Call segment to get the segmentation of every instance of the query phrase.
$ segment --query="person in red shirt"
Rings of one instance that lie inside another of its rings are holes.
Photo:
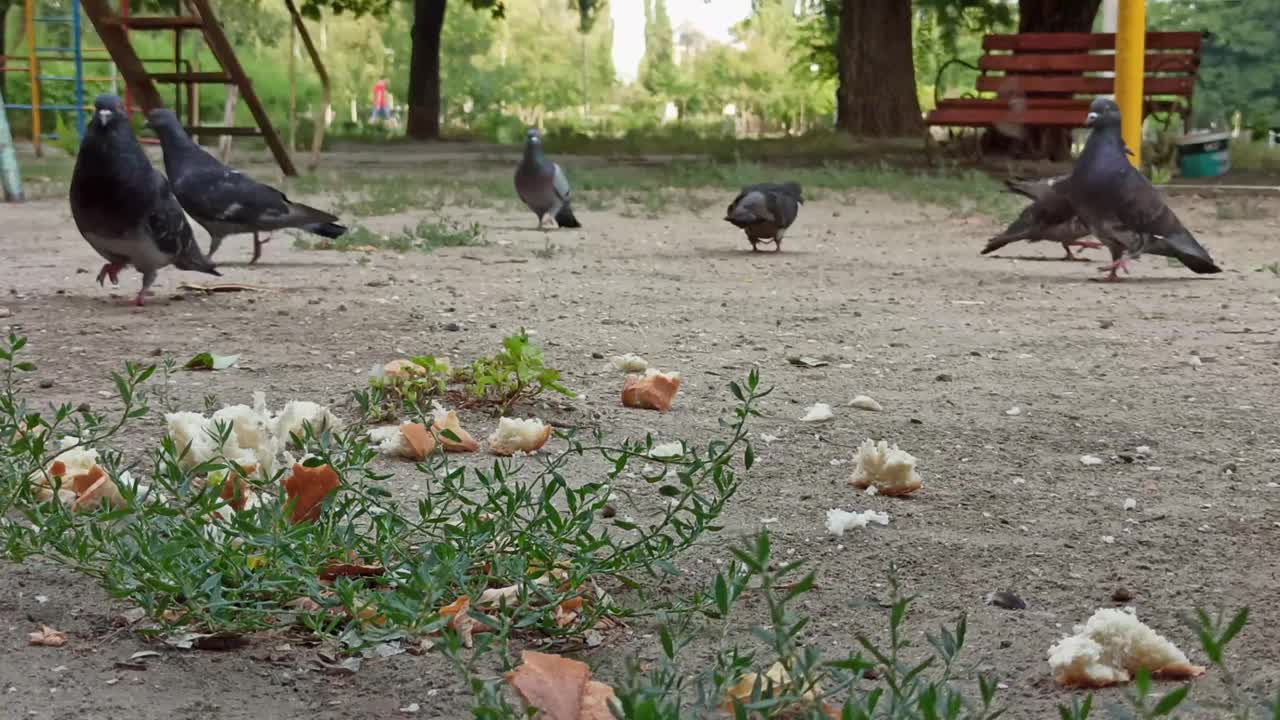
[[[373,100],[373,106],[369,121],[372,124],[378,121],[386,122],[390,117],[387,93],[387,81],[384,79],[379,79],[373,86],[372,94]]]

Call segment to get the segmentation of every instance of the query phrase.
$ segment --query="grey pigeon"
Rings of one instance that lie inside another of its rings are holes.
[[[1109,272],[1107,280],[1118,280],[1117,270],[1128,272],[1129,261],[1145,253],[1175,258],[1197,273],[1218,273],[1222,270],[1166,204],[1160,192],[1129,162],[1121,134],[1121,113],[1115,102],[1107,97],[1098,97],[1091,104],[1085,123],[1092,131],[1082,153],[1075,163],[1068,179],[1057,185],[1093,234],[1110,250],[1113,262],[1103,270]]]
[[[147,125],[158,134],[163,150],[165,167],[175,194],[183,207],[211,236],[210,257],[216,252],[227,235],[253,233],[254,247],[251,264],[256,263],[261,256],[262,246],[270,239],[260,240],[260,234],[288,228],[297,228],[330,239],[339,237],[348,231],[346,227],[336,223],[337,216],[290,200],[279,190],[258,182],[223,164],[191,140],[172,110],[160,108],[149,112]]]
[[[118,285],[118,272],[129,264],[143,274],[142,287],[135,300],[140,307],[160,268],[173,264],[180,269],[220,275],[211,260],[202,254],[181,207],[164,176],[151,165],[133,133],[123,102],[115,95],[103,94],[95,98],[93,119],[87,126],[78,153],[70,187],[70,205],[77,228],[89,243],[107,262],[96,278],[101,285],[106,277]]]
[[[758,251],[758,243],[772,241],[776,251],[780,251],[782,238],[797,217],[799,208],[803,201],[801,186],[795,182],[787,182],[779,184],[767,183],[745,186],[727,208],[725,220],[744,231],[753,251]]]
[[[560,228],[578,228],[582,226],[574,215],[570,204],[572,191],[567,178],[561,167],[544,156],[539,130],[531,128],[527,132],[523,155],[514,177],[516,191],[525,205],[538,216],[538,227],[542,228],[546,216],[552,216]]]
[[[1046,240],[1060,243],[1066,254],[1064,260],[1080,260],[1072,251],[1071,247],[1098,248],[1103,247],[1099,242],[1079,240],[1089,234],[1089,229],[1077,215],[1066,197],[1055,188],[1068,176],[1061,176],[1042,180],[1005,180],[1006,187],[1013,192],[1033,200],[1002,233],[990,239],[981,254],[989,254],[1013,242],[1024,240],[1031,242]]]

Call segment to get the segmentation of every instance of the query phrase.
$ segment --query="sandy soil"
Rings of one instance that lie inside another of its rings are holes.
[[[1228,654],[1239,683],[1255,698],[1276,696],[1280,639],[1280,501],[1276,395],[1280,382],[1280,278],[1254,269],[1280,258],[1280,201],[1266,201],[1263,220],[1218,221],[1213,201],[1177,196],[1173,204],[1227,270],[1209,278],[1148,258],[1120,285],[1093,282],[1099,262],[1057,262],[1057,245],[1014,245],[997,259],[977,256],[996,223],[858,192],[808,203],[781,254],[755,254],[713,207],[699,216],[675,206],[662,218],[626,217],[618,210],[580,212],[585,230],[553,232],[551,253],[526,212],[445,208],[450,217],[483,224],[489,245],[403,256],[304,252],[278,237],[258,267],[247,267],[248,241],[230,240],[219,255],[227,280],[267,286],[270,292],[201,296],[176,289],[179,282],[209,279],[165,270],[153,303],[141,311],[127,305],[139,278],[127,272],[116,292],[92,283],[100,261],[76,233],[64,200],[51,199],[3,209],[6,241],[0,245],[6,324],[27,335],[38,370],[26,389],[36,402],[100,402],[111,386],[107,374],[127,360],[214,350],[243,356],[232,371],[180,375],[172,391],[179,406],[201,410],[206,396],[238,403],[260,388],[272,399],[306,398],[342,406],[372,364],[406,353],[431,352],[462,358],[492,351],[503,335],[525,324],[570,386],[585,393],[568,417],[596,416],[614,432],[707,440],[730,403],[723,386],[757,366],[774,391],[754,432],[761,461],[730,507],[726,529],[679,563],[691,588],[728,556],[726,546],[768,525],[779,554],[810,560],[820,584],[803,602],[815,619],[810,640],[840,655],[854,647],[857,632],[883,636],[887,569],[895,561],[907,591],[920,595],[909,620],[915,640],[966,611],[971,633],[962,674],[994,673],[1010,718],[1046,718],[1070,695],[1053,686],[1045,659],[1049,645],[1125,587],[1143,619],[1203,661],[1181,612],[1251,606],[1251,623]],[[468,697],[442,658],[403,656],[371,662],[353,677],[333,678],[312,669],[313,650],[289,638],[261,638],[246,650],[224,653],[161,650],[143,673],[113,667],[149,644],[110,625],[120,606],[87,580],[42,563],[0,564],[0,714],[7,718],[302,718],[395,717],[412,702],[424,717],[465,717]],[[867,437],[887,438],[918,456],[926,487],[912,499],[865,498],[846,486],[848,449]],[[686,375],[684,390],[670,414],[628,412],[616,407],[620,377],[591,355],[635,352]],[[607,681],[628,655],[656,658],[652,628],[638,625],[587,656]],[[887,510],[893,522],[833,539],[823,529],[825,511],[834,508]],[[71,641],[62,649],[26,647],[26,634],[42,622],[65,630]],[[157,418],[133,427],[120,442],[134,454],[161,435]],[[1017,613],[983,605],[984,594],[1014,589],[1030,606]],[[819,427],[796,421],[817,400],[834,405],[837,418]],[[1221,677],[1198,680],[1193,698],[1224,698]],[[885,405],[881,414],[846,407],[848,400],[865,392]],[[393,492],[410,495],[410,472],[391,464]],[[375,228],[394,231],[417,217],[360,219]],[[796,354],[829,360],[827,367],[806,370],[787,363]],[[1082,465],[1085,453],[1106,459],[1099,467]],[[695,647],[694,658],[713,652],[710,640]]]

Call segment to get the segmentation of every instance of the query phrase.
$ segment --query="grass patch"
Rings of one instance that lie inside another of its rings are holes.
[[[391,251],[400,253],[417,252],[430,252],[442,248],[476,246],[486,244],[482,227],[478,223],[464,224],[441,217],[433,220],[425,218],[412,228],[407,227],[399,232],[384,235],[361,225],[354,225],[346,234],[334,239],[299,234],[294,240],[294,247],[304,250],[333,250],[347,252]]]
[[[1218,220],[1230,221],[1235,220],[1257,220],[1264,219],[1269,216],[1264,199],[1256,196],[1242,196],[1220,200],[1215,204],[1215,215]]]

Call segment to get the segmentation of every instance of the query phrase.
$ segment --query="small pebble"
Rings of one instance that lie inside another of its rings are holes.
[[[1009,416],[1017,416],[1021,415],[1022,411],[1020,408],[1015,406],[1016,407],[1012,407],[1005,411],[1005,414]]]
[[[1100,457],[1093,455],[1084,455],[1079,458],[1081,463],[1086,466],[1095,466],[1104,464],[1105,461]]]
[[[1115,537],[1108,535],[1101,537],[1101,541],[1106,544],[1115,544]]]
[[[1203,362],[1200,357],[1196,356],[1190,356],[1186,361],[1187,364],[1192,367],[1199,367],[1203,365]]]
[[[1132,601],[1134,597],[1133,593],[1126,588],[1120,587],[1113,592],[1111,597],[1112,601],[1119,603],[1124,603]]]
[[[1111,320],[1100,320],[1099,325],[1100,329],[1110,329],[1115,323]]]
[[[942,373],[935,376],[935,381],[940,382],[952,382],[954,378],[951,374],[947,373]]]
[[[985,602],[990,605],[1010,610],[1022,610],[1027,608],[1025,601],[1012,592],[1006,591],[999,591],[988,594],[985,599]]]
[[[11,317],[12,313],[10,309],[6,307],[0,307],[0,318],[6,318]]]
[[[1123,502],[1123,507],[1125,511],[1133,510],[1137,507],[1137,503],[1136,499],[1132,498],[1128,498]]]
[[[51,379],[43,379],[39,381],[38,386],[42,389],[46,389],[54,387],[54,381]]]
[[[604,359],[604,354],[597,351],[598,352],[592,352],[591,355],[592,358],[597,360]]]
[[[462,325],[458,323],[454,322],[449,322],[444,325],[443,328],[445,331],[454,332],[458,332],[464,329]]]

